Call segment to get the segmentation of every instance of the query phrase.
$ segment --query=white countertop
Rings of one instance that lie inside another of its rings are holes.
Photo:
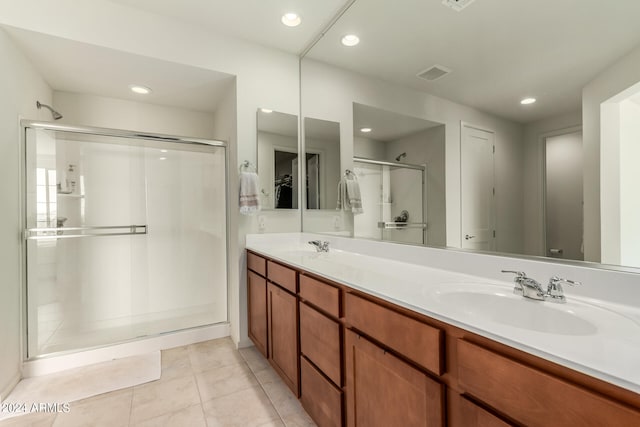
[[[568,296],[566,305],[528,300],[512,294],[513,282],[492,280],[480,277],[392,259],[387,259],[387,255],[375,256],[354,251],[353,243],[364,245],[373,244],[365,240],[349,239],[350,251],[338,249],[344,239],[299,233],[247,236],[246,248],[268,257],[321,276],[425,315],[486,337],[636,392],[640,394],[640,309],[577,296]],[[451,300],[448,296],[463,297],[473,293],[475,289],[490,293],[490,302],[503,301],[507,304],[496,309],[506,323],[500,320],[500,316],[487,315],[487,311],[480,313],[475,308],[461,307],[457,299]],[[311,237],[332,241],[332,248],[329,253],[317,253],[307,242]],[[545,321],[554,321],[554,314],[562,314],[559,319],[575,321],[580,333],[563,332],[563,324],[547,325]],[[559,333],[546,331],[546,327],[558,328]],[[389,251],[397,246],[389,244]]]

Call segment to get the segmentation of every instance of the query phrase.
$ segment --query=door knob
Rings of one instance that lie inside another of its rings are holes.
[[[466,240],[469,240],[474,238],[477,236],[471,236],[473,235],[466,234],[465,237]]]

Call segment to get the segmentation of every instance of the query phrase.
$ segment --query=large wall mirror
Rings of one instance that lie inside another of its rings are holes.
[[[304,121],[304,148],[306,160],[305,167],[306,183],[306,209],[335,209],[337,198],[337,187],[340,174],[340,130],[339,123],[305,116]]]
[[[614,2],[580,1],[511,1],[479,0],[461,5],[457,2],[410,0],[398,4],[376,0],[356,0],[306,53],[301,62],[301,114],[340,123],[340,172],[354,169],[362,187],[380,187],[368,200],[363,193],[364,213],[336,218],[328,216],[324,220],[303,221],[305,231],[341,232],[354,236],[508,254],[542,256],[551,259],[593,262],[611,266],[640,267],[640,197],[634,189],[637,184],[637,137],[640,127],[640,34],[637,30],[640,3],[634,0]],[[387,124],[408,123],[407,134],[375,138],[375,129]],[[421,204],[407,208],[391,205],[394,198],[401,205],[403,196],[414,202],[422,196],[423,217],[419,213]],[[430,125],[412,133],[422,136],[409,144],[410,128],[420,120]],[[349,47],[341,42],[346,34],[358,35],[360,43]],[[391,223],[389,229],[373,228],[373,223]],[[420,224],[427,224],[423,237],[420,233]],[[372,128],[367,137],[361,128]],[[370,113],[374,119],[362,121]]]
[[[257,110],[257,164],[259,179],[260,195],[263,209],[298,209],[298,204],[298,116],[279,112],[264,108]]]

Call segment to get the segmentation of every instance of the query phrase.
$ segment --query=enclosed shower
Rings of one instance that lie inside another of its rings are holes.
[[[227,244],[226,145],[221,142],[93,128],[81,128],[41,122],[23,122],[24,263],[26,342],[28,359],[105,346],[186,329],[227,322]]]
[[[354,157],[354,170],[360,185],[364,213],[354,216],[354,236],[358,237],[397,242],[417,244],[426,244],[426,194],[425,190],[426,166],[380,161],[371,159]],[[406,157],[406,153],[402,153],[396,160]]]

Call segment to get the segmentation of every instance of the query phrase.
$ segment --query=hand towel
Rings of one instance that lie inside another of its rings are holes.
[[[338,185],[338,191],[337,210],[351,211],[354,215],[363,213],[361,194],[359,184],[356,179],[351,179],[344,177],[346,178],[341,179]]]
[[[260,211],[261,208],[259,194],[259,182],[258,175],[254,172],[246,172],[244,171],[240,173],[240,194],[239,201],[240,213],[244,215],[253,215]]]

